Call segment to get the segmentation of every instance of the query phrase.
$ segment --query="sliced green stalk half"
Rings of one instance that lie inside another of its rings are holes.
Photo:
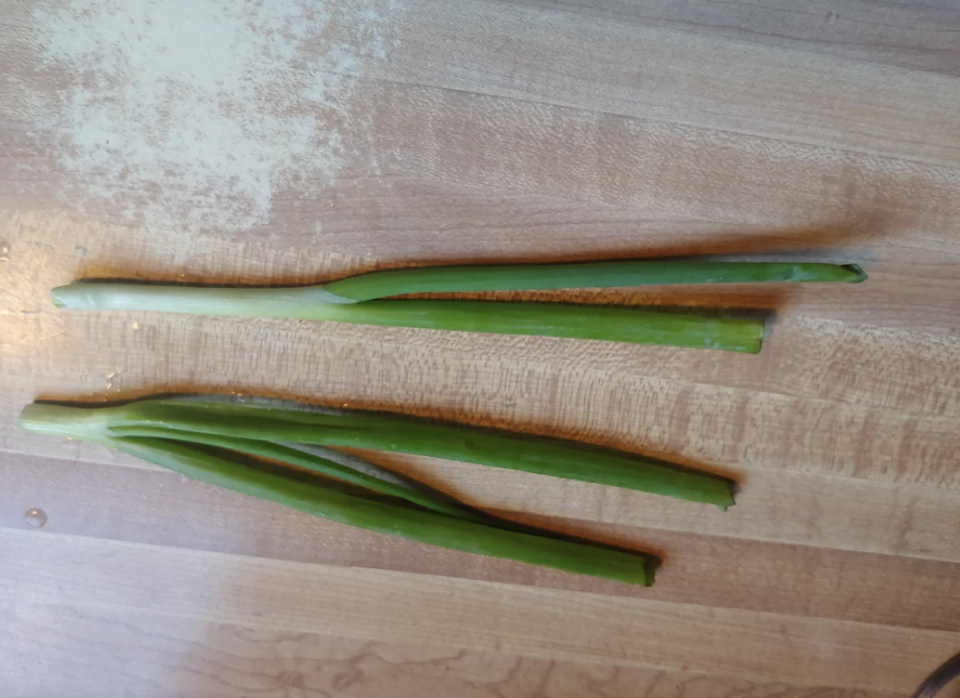
[[[725,508],[734,504],[731,481],[705,473],[672,467],[634,455],[570,442],[460,426],[430,424],[392,415],[366,412],[310,411],[229,403],[213,400],[203,403],[192,397],[187,399],[143,400],[121,406],[90,409],[33,404],[23,411],[34,431],[42,431],[45,419],[53,422],[57,433],[64,435],[68,424],[73,424],[80,435],[91,431],[112,436],[136,436],[153,427],[288,444],[312,444],[409,453],[468,462],[654,493],[691,501],[709,503]]]
[[[387,495],[403,499],[436,512],[482,523],[490,523],[491,518],[448,497],[359,458],[327,449],[326,458],[302,449],[265,441],[155,427],[129,427],[123,429],[124,435],[134,435],[138,437],[158,438],[218,447],[289,465],[366,488]],[[350,462],[349,467],[342,462]]]
[[[690,284],[773,282],[834,282],[857,283],[868,278],[859,266],[822,263],[715,261],[706,260],[630,260],[575,263],[425,267],[366,273],[324,284],[325,291],[347,301],[357,302],[403,294],[557,289],[593,287],[619,287]]]
[[[461,300],[375,300],[352,304],[331,303],[324,287],[276,288],[222,288],[79,282],[52,290],[55,305],[62,308],[86,310],[139,310],[194,314],[292,318],[372,325],[501,334],[545,336],[696,348],[707,348],[750,353],[760,352],[765,324],[756,319],[703,317],[692,315],[620,308],[540,303]]]
[[[291,479],[275,473],[246,466],[179,442],[150,438],[122,438],[112,440],[110,445],[129,454],[194,479],[282,505],[336,522],[433,545],[478,554],[502,558],[645,586],[652,585],[654,561],[650,557],[555,538],[543,537],[483,525],[433,512],[403,507],[355,496],[333,489]]]

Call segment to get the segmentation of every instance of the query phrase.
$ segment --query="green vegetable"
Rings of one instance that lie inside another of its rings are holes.
[[[225,315],[294,318],[359,324],[487,333],[546,336],[725,350],[753,353],[760,351],[764,328],[763,321],[732,318],[715,318],[618,308],[515,302],[431,300],[376,300],[347,305],[326,302],[327,292],[321,287],[283,288],[217,288],[80,282],[52,290],[54,301],[61,308],[89,310],[117,309],[173,312],[204,315]]]
[[[198,442],[234,448],[225,449],[199,448],[184,442],[185,435],[153,427],[161,437],[116,436],[108,425],[110,421],[92,417],[117,408],[83,409],[51,405],[33,404],[24,409],[20,422],[24,428],[42,433],[84,439],[117,449],[195,479],[280,504],[337,522],[426,543],[473,553],[488,555],[646,586],[652,585],[656,561],[652,557],[556,536],[535,534],[498,525],[493,518],[490,524],[462,518],[462,510],[450,515],[411,506],[398,499],[379,500],[351,494],[317,482],[303,482],[265,468],[230,459],[231,454],[247,453],[248,439],[217,440],[201,434]],[[288,456],[288,451],[259,446],[254,452]]]
[[[285,403],[238,404],[210,398],[145,399],[120,406],[91,409],[35,405],[24,410],[34,430],[41,430],[44,414],[52,413],[55,433],[68,436],[67,427],[77,429],[80,438],[91,431],[121,437],[156,436],[154,429],[263,441],[278,444],[310,444],[413,453],[631,489],[727,507],[734,503],[731,482],[713,475],[672,467],[631,454],[563,441],[453,425],[424,423],[389,414],[323,409],[308,410]]]
[[[688,284],[774,282],[836,282],[857,283],[867,279],[866,274],[856,265],[840,265],[820,263],[631,260],[549,264],[457,266],[402,269],[357,275],[326,284],[323,289],[346,302],[357,302],[403,294],[557,289],[591,287],[619,287]]]
[[[285,464],[337,479],[388,495],[406,500],[436,512],[484,523],[489,522],[490,518],[452,499],[368,462],[330,449],[325,449],[327,457],[321,457],[305,450],[265,441],[155,427],[129,427],[111,431],[124,436],[134,433],[139,437],[161,438],[181,442],[187,442],[218,447]],[[377,475],[369,474],[372,469]]]
[[[546,289],[690,283],[720,283],[774,281],[821,281],[860,282],[867,277],[857,266],[810,263],[724,262],[710,261],[608,261],[595,263],[416,268],[363,274],[319,286],[291,287],[200,287],[77,282],[51,291],[57,307],[91,310],[115,309],[178,312],[191,314],[278,317],[417,328],[507,334],[547,336],[714,349],[754,353],[760,350],[764,327],[760,320],[715,318],[618,308],[521,302],[499,302],[468,300],[374,300],[383,297],[410,293]]]

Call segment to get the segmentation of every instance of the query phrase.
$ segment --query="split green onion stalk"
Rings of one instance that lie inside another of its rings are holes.
[[[328,448],[334,446],[414,453],[652,492],[723,507],[733,504],[732,483],[712,475],[677,469],[621,452],[605,451],[581,444],[461,426],[432,424],[387,414],[326,409],[269,401],[240,404],[208,396],[141,400],[117,406],[95,408],[36,403],[23,409],[20,426],[33,432],[88,441],[113,448],[202,481],[275,502],[331,520],[426,543],[642,585],[652,584],[655,558],[539,530],[495,517],[413,480],[353,456]],[[318,476],[305,481],[290,475],[306,471]]]
[[[760,351],[764,328],[763,321],[737,318],[715,318],[621,308],[522,302],[410,299],[378,300],[387,297],[412,294],[620,287],[680,284],[778,282],[862,282],[867,274],[853,264],[696,261],[604,261],[587,263],[436,267],[416,268],[362,274],[321,285],[293,287],[209,287],[99,282],[77,282],[51,291],[56,306],[69,309],[162,311],[206,315],[259,316],[488,333],[544,336],[717,349],[753,353]]]

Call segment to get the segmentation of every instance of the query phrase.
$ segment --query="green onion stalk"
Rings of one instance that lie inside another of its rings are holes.
[[[388,414],[318,408],[277,401],[234,403],[210,395],[137,400],[120,406],[86,407],[39,403],[27,406],[21,414],[21,427],[34,432],[89,441],[136,456],[189,477],[339,522],[430,544],[642,585],[652,584],[656,560],[650,556],[545,531],[495,517],[390,470],[330,448],[334,446],[415,453],[653,492],[724,507],[733,504],[732,482],[707,474],[675,469],[625,453],[595,450],[585,445],[452,425],[432,424]],[[292,475],[305,472],[316,476],[305,481]]]
[[[740,318],[714,318],[636,309],[526,302],[414,299],[379,299],[408,294],[534,290],[709,283],[787,282],[861,282],[867,277],[858,266],[814,263],[691,261],[605,261],[586,263],[462,266],[414,268],[361,274],[322,285],[291,287],[212,287],[101,282],[78,282],[52,290],[53,301],[60,308],[87,310],[131,310],[176,312],[189,314],[276,317],[471,332],[545,336],[714,349],[751,353],[760,352],[765,324],[760,320]]]
[[[88,408],[39,403],[27,406],[19,418],[22,428],[43,434],[80,439],[118,450],[196,480],[269,501],[336,522],[433,545],[644,586],[651,586],[658,562],[655,557],[519,524],[481,512],[450,497],[364,460],[315,445],[285,445],[279,442],[310,430],[323,431],[322,427],[302,418],[306,413],[292,410],[300,419],[286,419],[275,409],[269,419],[258,417],[259,409],[242,420],[243,424],[257,423],[261,427],[234,437],[216,420],[205,422],[203,415],[239,417],[248,408],[222,409],[228,406],[214,401],[145,400],[117,407]],[[296,472],[305,470],[323,477],[294,477]],[[335,416],[326,411],[308,414]]]
[[[63,436],[68,429],[79,429],[78,439],[92,431],[115,437],[157,437],[159,428],[171,438],[182,438],[212,446],[247,451],[255,447],[245,442],[252,440],[273,445],[256,447],[261,457],[287,461],[310,469],[311,454],[329,460],[329,454],[309,450],[317,447],[362,449],[415,454],[478,464],[647,492],[726,508],[733,504],[732,483],[724,478],[647,459],[632,453],[605,449],[581,443],[446,423],[432,423],[395,414],[304,406],[286,401],[256,401],[239,403],[207,396],[142,399],[119,406],[91,408],[39,404],[25,408],[24,417],[35,432],[43,427],[37,415],[55,414],[54,431]],[[387,494],[396,494],[397,485],[381,472],[370,471],[354,484],[394,488]],[[327,465],[327,475],[341,478],[351,464],[343,462]]]

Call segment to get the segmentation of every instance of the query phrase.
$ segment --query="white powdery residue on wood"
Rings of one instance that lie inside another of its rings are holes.
[[[107,201],[131,220],[159,229],[236,231],[268,223],[275,192],[284,190],[308,197],[334,179],[343,161],[345,147],[341,128],[349,117],[350,94],[364,61],[385,58],[389,44],[388,22],[397,5],[391,0],[48,0],[34,11],[34,44],[47,69],[67,73],[69,88],[49,96],[38,125],[58,138],[58,162],[75,184],[64,190],[73,205],[93,210]]]

